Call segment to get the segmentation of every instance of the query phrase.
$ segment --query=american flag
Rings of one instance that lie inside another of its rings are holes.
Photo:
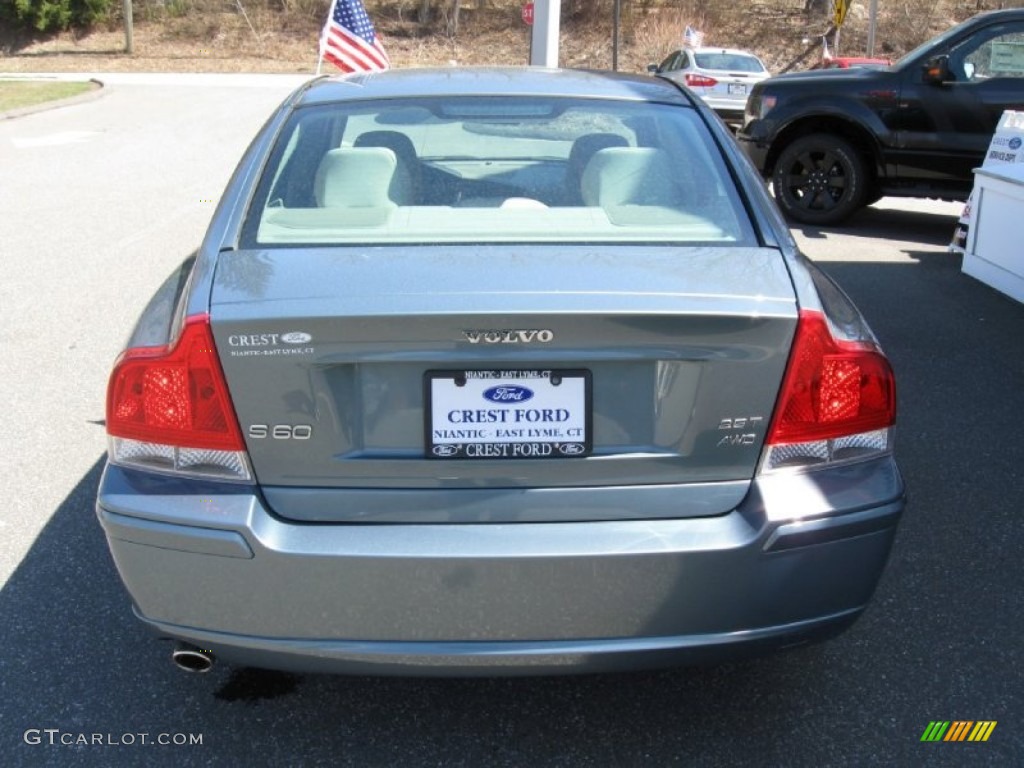
[[[689,25],[686,25],[683,37],[684,47],[691,48],[697,48],[701,47],[703,40],[703,34]]]
[[[389,68],[389,59],[385,51],[361,0],[334,0],[329,18],[321,34],[320,47],[320,58],[329,61],[345,72],[374,71],[383,70]]]

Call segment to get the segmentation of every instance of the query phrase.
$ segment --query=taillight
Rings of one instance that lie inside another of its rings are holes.
[[[686,85],[690,87],[712,87],[718,84],[718,81],[713,78],[704,75],[687,73],[684,77]]]
[[[245,447],[216,353],[207,314],[188,317],[178,338],[167,346],[129,349],[117,361],[108,386],[106,416],[107,432],[110,438],[110,458],[114,463],[199,476],[238,480],[251,480]]]
[[[796,335],[773,421],[768,433],[762,470],[811,466],[866,458],[890,451],[890,429],[895,422],[896,408],[895,382],[888,360],[872,340],[848,340],[835,338],[824,316],[819,312],[803,310],[800,314]]]
[[[746,120],[755,119],[764,119],[767,114],[777,105],[777,96],[755,91],[750,97],[747,102],[745,113]]]

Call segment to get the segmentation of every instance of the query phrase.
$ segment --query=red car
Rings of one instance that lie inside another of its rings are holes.
[[[876,69],[882,69],[890,66],[891,60],[884,58],[860,57],[832,57],[816,64],[810,69],[828,69],[843,68],[862,67]]]

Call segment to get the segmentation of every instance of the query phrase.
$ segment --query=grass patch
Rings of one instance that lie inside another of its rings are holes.
[[[83,93],[97,87],[91,82],[53,82],[19,81],[14,82],[0,81],[0,112],[27,107],[55,100],[63,99]]]

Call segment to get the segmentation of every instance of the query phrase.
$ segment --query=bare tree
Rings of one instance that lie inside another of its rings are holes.
[[[446,31],[449,36],[454,36],[458,30],[461,7],[461,0],[450,0],[447,8],[442,8]],[[425,25],[430,22],[432,14],[432,0],[421,0],[418,15],[418,22]],[[477,0],[476,8],[480,9],[492,6],[490,0]]]

